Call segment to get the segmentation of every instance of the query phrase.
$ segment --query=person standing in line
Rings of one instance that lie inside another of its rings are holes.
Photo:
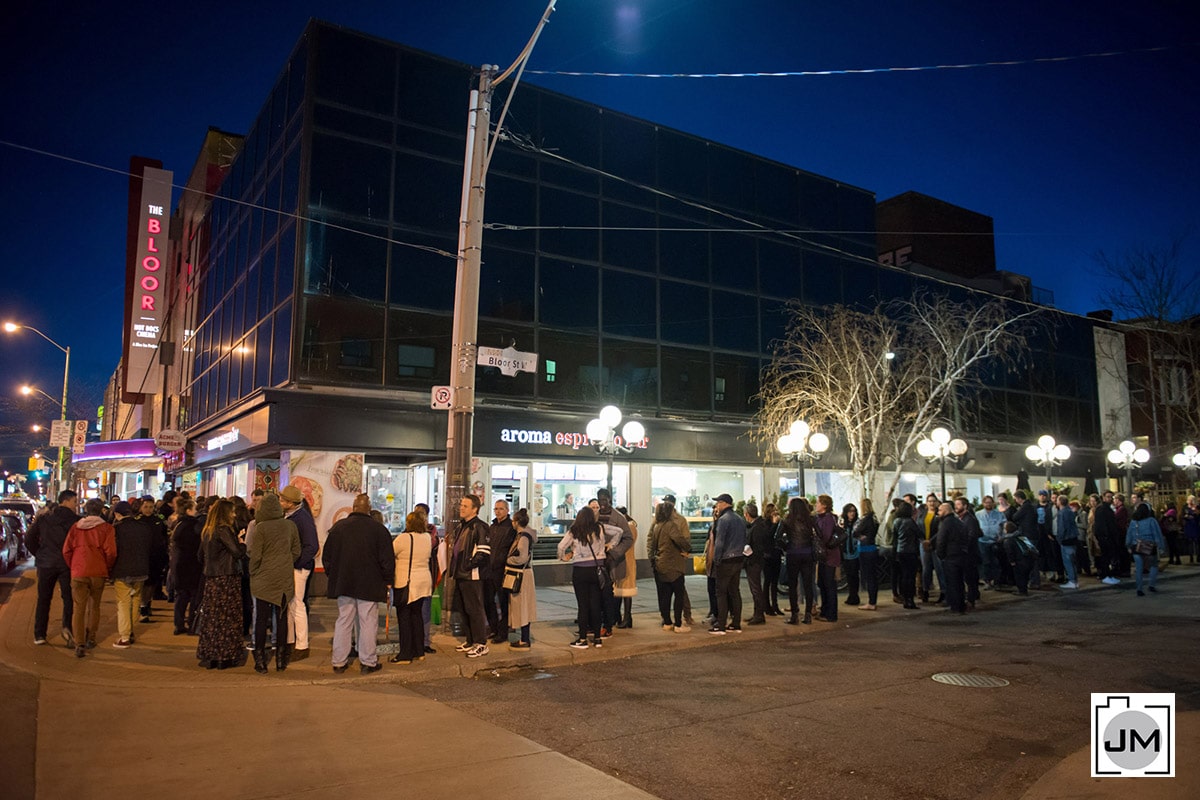
[[[1112,494],[1112,503],[1113,515],[1118,528],[1117,545],[1115,550],[1116,560],[1116,577],[1121,578],[1129,578],[1132,561],[1129,551],[1120,545],[1125,540],[1130,519],[1130,510],[1126,503],[1126,496],[1121,493]]]
[[[164,519],[158,514],[154,497],[150,495],[144,495],[137,504],[130,504],[135,513],[134,517],[150,531],[148,572],[141,589],[139,613],[141,622],[151,622],[152,604],[154,600],[165,600],[167,596],[164,592],[165,579],[169,561],[169,533]]]
[[[388,599],[387,588],[395,578],[395,558],[388,529],[370,517],[370,496],[361,492],[353,500],[351,513],[333,525],[326,539],[323,560],[328,582],[327,597],[337,601],[338,613],[333,636],[332,669],[339,675],[349,667],[352,631],[357,627],[357,648],[361,672],[368,675],[383,668],[377,657],[378,603]]]
[[[87,650],[95,647],[99,624],[100,605],[104,585],[117,556],[114,528],[103,518],[104,503],[97,498],[91,498],[84,505],[85,516],[70,527],[62,547],[63,559],[70,569],[73,611],[72,624],[76,658],[84,658]]]
[[[559,542],[557,552],[559,559],[572,564],[572,581],[577,603],[578,637],[568,645],[574,649],[585,649],[589,646],[588,633],[592,635],[592,647],[602,648],[603,598],[600,582],[600,571],[605,566],[606,544],[604,530],[596,520],[595,513],[589,506],[580,509],[575,520]]]
[[[768,550],[774,549],[773,536],[774,531],[768,520],[759,515],[757,505],[748,501],[743,508],[743,515],[748,527],[746,532],[745,567],[746,575],[753,604],[753,614],[747,621],[748,626],[764,624],[767,612],[767,602],[763,584],[763,574],[766,554]]]
[[[741,633],[741,621],[742,601],[740,587],[740,576],[743,569],[747,527],[745,521],[734,510],[732,496],[723,492],[715,498],[716,519],[714,523],[713,546],[713,572],[716,584],[716,618],[708,633],[715,635],[725,635],[727,631]]]
[[[196,633],[196,619],[201,593],[202,570],[198,555],[201,545],[200,527],[195,514],[195,502],[189,497],[176,497],[175,502],[176,521],[171,533],[169,559],[171,582],[175,592],[174,609],[174,635]]]
[[[1200,502],[1195,495],[1188,495],[1182,517],[1183,541],[1189,560],[1189,564],[1195,563],[1196,558],[1200,555]]]
[[[143,599],[143,588],[149,577],[151,561],[152,537],[158,534],[155,528],[143,515],[135,516],[133,507],[128,502],[119,502],[113,508],[115,538],[117,550],[117,558],[109,572],[113,579],[116,599],[118,639],[113,646],[118,649],[128,649],[134,642],[133,623],[138,618],[139,606]],[[150,619],[146,615],[142,621]]]
[[[491,635],[491,642],[495,644],[507,644],[509,631],[508,616],[509,599],[502,585],[505,563],[515,534],[507,500],[497,498],[493,508],[495,516],[489,528],[488,541],[490,548],[490,561],[485,571],[481,569],[482,584],[487,622]]]
[[[847,583],[848,593],[844,603],[856,607],[860,606],[861,602],[859,592],[861,580],[860,561],[860,540],[851,534],[859,518],[858,509],[852,502],[844,505],[839,523],[844,532],[844,541],[841,547],[842,571]]]
[[[1079,541],[1079,534],[1075,513],[1070,507],[1070,501],[1066,494],[1059,494],[1057,498],[1058,511],[1055,529],[1066,579],[1063,583],[1059,585],[1061,589],[1074,589],[1078,588],[1075,560],[1075,554]]]
[[[964,587],[965,583],[964,577],[966,562],[971,544],[964,523],[955,515],[953,506],[948,502],[942,502],[938,508],[939,522],[937,538],[937,554],[943,565],[944,586],[950,612],[962,614],[966,611]]]
[[[904,500],[898,507],[893,519],[894,538],[898,565],[897,574],[900,594],[903,608],[913,610],[918,608],[915,602],[916,592],[916,578],[921,566],[920,550],[923,537],[914,516],[914,509],[909,501]]]
[[[509,624],[519,632],[518,640],[509,645],[511,649],[529,649],[531,645],[531,623],[536,620],[537,607],[535,578],[531,563],[533,546],[537,539],[537,531],[530,526],[529,512],[522,507],[512,516],[516,537],[510,549],[506,564],[508,568],[523,570],[519,591],[509,593]]]
[[[285,517],[278,495],[272,493],[264,495],[258,506],[253,520],[254,530],[249,549],[250,588],[255,604],[254,646],[253,653],[255,671],[263,675],[268,671],[266,651],[268,625],[273,624],[276,638],[275,661],[277,671],[284,671],[289,665],[292,647],[287,643],[289,604],[296,587],[294,564],[302,552],[297,526]]]
[[[1135,507],[1129,522],[1124,542],[1126,551],[1130,554],[1133,565],[1136,591],[1139,597],[1145,596],[1142,586],[1144,567],[1148,565],[1149,573],[1148,590],[1153,593],[1157,592],[1156,583],[1159,567],[1159,557],[1165,546],[1160,527],[1149,505],[1143,503]]]
[[[453,592],[450,610],[460,612],[464,617],[466,641],[455,649],[472,659],[488,654],[484,596],[481,575],[490,563],[489,527],[477,515],[482,502],[474,494],[466,494],[461,500],[459,506],[460,521],[456,529],[447,536],[448,572],[453,577]]]
[[[765,594],[764,601],[766,615],[777,616],[782,616],[783,613],[778,604],[779,585],[783,561],[783,552],[778,546],[775,541],[777,530],[780,524],[780,517],[778,509],[775,503],[769,503],[764,506],[762,517],[767,524],[769,540],[763,554],[763,578]]]
[[[1174,503],[1169,503],[1163,508],[1160,520],[1160,527],[1167,545],[1168,565],[1181,565],[1179,537],[1181,527]]]
[[[611,494],[607,488],[598,488],[596,498],[597,506],[595,510],[597,521],[603,528],[614,527],[621,532],[616,538],[609,537],[610,531],[606,529],[606,538],[609,542],[607,559],[612,579],[609,585],[602,590],[602,638],[610,637],[619,617],[615,592],[616,584],[625,578],[625,554],[633,546],[633,534],[627,519],[613,507]]]
[[[423,598],[431,594],[432,584],[428,566],[431,552],[431,540],[426,530],[426,518],[424,514],[415,511],[407,514],[405,530],[392,540],[392,549],[394,556],[394,578],[392,584],[392,603],[397,612],[397,628],[398,648],[390,663],[408,665],[424,659],[424,629],[421,618],[421,607]]]
[[[978,519],[970,502],[964,497],[955,497],[953,505],[954,514],[963,525],[967,536],[967,551],[964,561],[964,581],[966,588],[965,600],[968,609],[974,609],[980,598],[980,568],[982,561],[981,549],[979,545],[982,533]]]
[[[1099,495],[1092,495],[1090,499],[1092,506],[1092,534],[1096,541],[1099,552],[1095,559],[1096,573],[1102,584],[1113,586],[1121,584],[1117,576],[1118,568],[1117,551],[1124,540],[1124,536],[1120,531],[1111,503],[1111,493],[1105,493],[1103,501]]]
[[[441,582],[442,576],[438,558],[441,540],[437,527],[431,520],[429,506],[422,502],[414,505],[414,510],[423,514],[426,519],[426,527],[431,540],[431,555],[430,562],[431,585],[435,590]],[[425,654],[433,654],[437,652],[432,646],[432,591],[430,595],[421,599],[421,613],[424,635],[424,646],[423,650]]]
[[[637,593],[637,571],[635,547],[638,536],[638,527],[636,521],[629,516],[627,508],[622,506],[615,509],[625,519],[630,531],[629,545],[625,550],[622,558],[624,562],[620,570],[614,570],[613,595],[623,607],[617,609],[617,628],[632,628],[632,602]],[[612,556],[614,560],[618,559],[614,552]]]
[[[299,661],[309,657],[310,650],[307,600],[307,587],[315,566],[315,559],[319,550],[319,542],[315,522],[311,510],[298,487],[289,484],[278,496],[285,517],[296,526],[300,543],[300,552],[293,564],[293,591],[289,593],[288,619],[289,635],[286,640],[292,644],[290,660]],[[277,636],[276,640],[281,646],[285,640]]]
[[[647,551],[655,578],[662,629],[679,633],[691,632],[683,616],[684,600],[686,596],[685,575],[691,545],[685,520],[675,513],[674,503],[664,499],[655,510],[655,520],[651,527],[647,542]],[[672,598],[674,602],[674,624],[671,615]]]
[[[246,546],[237,538],[234,506],[231,501],[219,499],[207,505],[207,512],[201,534],[200,557],[204,578],[201,621],[196,656],[201,665],[209,669],[224,669],[238,665],[245,659],[242,629],[243,618],[240,569]]]
[[[75,512],[77,496],[73,490],[65,489],[59,493],[57,505],[51,510],[36,517],[26,537],[27,548],[35,557],[37,580],[37,601],[34,620],[34,645],[44,645],[47,640],[50,609],[55,587],[57,584],[63,606],[61,635],[68,648],[74,648],[76,644],[72,629],[73,606],[70,568],[63,555],[63,548],[68,532],[80,518]]]
[[[787,540],[786,557],[790,606],[790,616],[785,624],[811,624],[814,599],[814,578],[815,564],[813,552],[813,538],[816,534],[810,508],[806,499],[796,496],[789,501],[787,515],[783,522]],[[799,593],[802,584],[804,597],[804,613],[802,621],[800,616]]]
[[[860,610],[877,610],[879,549],[877,543],[879,524],[870,499],[865,497],[860,500],[861,514],[847,535],[858,540],[859,568],[867,594],[867,603],[859,606]]]
[[[825,548],[825,556],[817,565],[821,604],[818,619],[824,622],[836,622],[838,618],[837,571],[842,562],[841,544],[837,539],[837,519],[832,512],[833,502],[829,495],[822,494],[818,497],[816,505],[816,516],[814,520],[815,536],[819,537]]]
[[[990,494],[982,498],[982,508],[974,513],[980,529],[980,535],[978,548],[981,565],[980,572],[986,586],[992,589],[996,588],[999,576],[999,560],[996,552],[999,540],[1003,532],[1004,516],[995,506],[995,500]]]
[[[688,540],[688,547],[682,551],[685,555],[691,553],[690,534],[690,528],[686,517],[679,513],[677,498],[672,494],[666,494],[662,499],[670,504],[671,520],[677,528]],[[684,626],[690,631],[693,626],[692,608],[685,581],[681,592],[683,602],[682,617]],[[690,564],[692,559],[686,559]]]

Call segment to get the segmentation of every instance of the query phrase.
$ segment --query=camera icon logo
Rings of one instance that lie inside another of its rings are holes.
[[[1174,777],[1175,761],[1174,752],[1175,697],[1173,693],[1140,693],[1118,694],[1092,693],[1091,698],[1092,719],[1091,723],[1092,777]]]

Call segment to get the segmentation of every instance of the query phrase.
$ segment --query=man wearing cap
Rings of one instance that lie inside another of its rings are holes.
[[[714,499],[717,516],[714,527],[713,544],[713,570],[716,582],[716,619],[709,633],[715,635],[725,635],[727,628],[725,623],[730,622],[728,630],[740,632],[742,604],[740,589],[740,575],[743,567],[746,538],[746,522],[734,512],[732,496],[723,492]]]
[[[300,554],[294,563],[294,591],[288,606],[289,621],[288,632],[289,644],[294,642],[290,661],[300,661],[310,656],[306,597],[308,580],[315,566],[315,558],[319,549],[319,545],[316,527],[311,511],[300,490],[295,485],[289,485],[280,492],[280,502],[286,518],[296,525],[299,535],[301,547]]]

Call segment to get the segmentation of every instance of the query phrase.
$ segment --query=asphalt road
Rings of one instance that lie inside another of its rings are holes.
[[[1200,636],[1200,580],[1162,581],[1159,594],[1138,598],[1132,587],[1059,596],[1057,592],[1034,593],[1030,599],[957,617],[938,610],[921,610],[903,618],[808,637],[752,641],[729,635],[716,646],[579,665],[564,670],[504,672],[489,678],[442,680],[410,686],[414,691],[570,756],[662,798],[746,798],[1015,798],[1027,794],[1042,775],[1073,755],[1077,766],[1055,772],[1059,786],[1038,787],[1037,796],[1107,796],[1115,783],[1087,777],[1090,692],[1175,691],[1178,713],[1200,710]],[[1162,780],[1121,779],[1123,798],[1183,796],[1183,787]],[[945,672],[995,676],[1011,682],[1004,688],[968,688],[935,683],[930,676]],[[1197,748],[1179,739],[1180,754]]]

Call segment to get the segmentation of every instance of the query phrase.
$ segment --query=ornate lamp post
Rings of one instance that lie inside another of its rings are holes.
[[[1196,478],[1197,472],[1200,471],[1200,450],[1195,446],[1190,444],[1185,446],[1181,452],[1174,455],[1172,460],[1176,466],[1188,472],[1190,481],[1194,483]]]
[[[1039,466],[1043,466],[1046,471],[1046,483],[1050,484],[1052,473],[1052,467],[1060,465],[1070,457],[1071,451],[1067,445],[1057,443],[1053,437],[1048,435],[1043,435],[1038,439],[1037,443],[1026,448],[1025,456]]]
[[[629,454],[635,449],[634,445],[641,442],[645,436],[644,426],[637,420],[626,421],[618,437],[616,430],[622,419],[622,413],[616,405],[608,405],[600,410],[598,418],[592,419],[586,427],[586,434],[598,453],[606,456],[607,472],[607,487],[611,497],[612,493],[613,460],[616,454]]]
[[[806,497],[805,476],[805,461],[818,461],[824,452],[828,450],[830,443],[826,435],[819,432],[812,432],[808,423],[802,420],[797,420],[791,424],[788,432],[777,439],[777,448],[787,463],[793,463],[797,466],[798,488],[800,497]]]
[[[947,498],[946,473],[946,461],[951,458],[958,458],[967,452],[968,446],[962,438],[953,438],[949,430],[944,427],[937,427],[931,431],[930,435],[917,443],[917,450],[919,455],[931,463],[936,460],[940,463],[941,491],[940,497],[944,502]]]
[[[1143,448],[1138,448],[1133,441],[1125,440],[1120,443],[1117,448],[1109,451],[1107,455],[1107,460],[1116,467],[1125,470],[1126,476],[1126,494],[1132,494],[1133,484],[1133,472],[1135,468],[1140,469],[1150,458],[1149,452]]]

